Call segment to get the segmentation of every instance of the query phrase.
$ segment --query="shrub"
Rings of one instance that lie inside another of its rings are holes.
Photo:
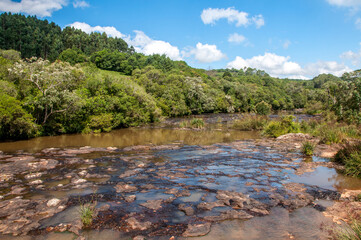
[[[103,132],[107,132],[111,131],[113,127],[112,122],[113,124],[113,118],[112,114],[109,113],[105,114],[104,112],[104,114],[93,116],[91,116],[88,125],[88,127],[96,133]]]
[[[263,101],[261,102],[257,104],[256,104],[255,108],[257,113],[261,115],[269,115],[271,111],[271,105]]]
[[[88,227],[92,224],[94,216],[95,208],[95,204],[91,204],[90,203],[86,204],[82,204],[80,207],[80,216],[82,223],[84,227]]]
[[[302,153],[307,156],[309,156],[313,155],[314,150],[315,146],[312,142],[306,141],[307,142],[303,142],[302,147]]]
[[[271,137],[278,137],[285,134],[290,133],[296,133],[300,132],[300,125],[298,122],[294,122],[294,116],[284,116],[278,121],[272,121],[265,127],[264,134]]]
[[[358,144],[349,144],[345,145],[342,149],[338,151],[333,160],[345,166],[345,174],[352,176],[361,178],[361,143],[356,143]]]
[[[340,143],[345,139],[345,135],[339,128],[335,127],[330,127],[330,125],[326,125],[320,129],[318,134],[320,138],[320,143],[329,144],[336,143]]]
[[[263,129],[267,124],[269,121],[269,119],[267,117],[254,115],[255,116],[249,115],[243,115],[242,118],[235,121],[233,123],[231,127],[231,128],[243,131],[258,130],[263,130]]]
[[[203,128],[205,124],[203,120],[204,119],[195,118],[191,120],[190,124],[193,128],[197,128],[199,129]]]
[[[37,136],[39,134],[38,129],[39,128],[34,122],[33,117],[22,108],[20,102],[14,98],[5,94],[0,94],[0,139],[25,139]]]

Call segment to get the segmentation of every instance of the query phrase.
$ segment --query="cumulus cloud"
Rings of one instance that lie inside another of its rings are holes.
[[[221,52],[217,47],[216,45],[204,44],[198,42],[196,46],[196,48],[191,48],[188,52],[184,52],[183,55],[187,57],[194,56],[194,58],[198,61],[202,63],[209,63],[221,60],[222,59],[226,58],[226,55]]]
[[[356,66],[357,65],[361,63],[361,47],[360,50],[358,52],[348,51],[341,54],[340,57],[341,58],[345,60],[351,61],[352,64]],[[361,43],[360,44],[361,46]]]
[[[23,13],[31,15],[36,15],[42,17],[47,17],[51,16],[53,12],[61,9],[65,6],[67,5],[68,1],[66,0],[22,0],[19,2],[17,2],[9,0],[1,0],[0,3],[0,11],[18,13]]]
[[[131,36],[123,34],[116,29],[115,27],[111,26],[104,26],[106,27],[98,26],[90,26],[89,24],[81,22],[75,22],[69,25],[70,26],[79,29],[87,33],[96,32],[105,32],[108,36],[121,38],[126,41],[129,45],[134,47],[135,51],[142,53],[146,55],[157,54],[164,54],[173,60],[182,60],[178,47],[174,46],[167,42],[159,40],[154,40],[147,36],[144,32],[135,30],[135,36],[132,38]]]
[[[332,5],[343,7],[357,7],[361,6],[361,1],[359,0],[327,0],[328,3]]]
[[[173,60],[182,60],[179,49],[175,46],[173,46],[168,42],[163,41],[159,40],[154,40],[147,36],[144,32],[135,30],[136,36],[133,38],[129,37],[125,39],[128,43],[128,44],[133,46],[137,52],[140,52],[146,54],[144,55],[159,54],[164,54]]]
[[[76,8],[85,8],[90,6],[89,3],[88,3],[85,1],[79,0],[77,0],[73,2],[73,7]]]
[[[266,53],[263,55],[255,56],[251,58],[247,59],[237,56],[234,61],[232,61],[227,64],[227,68],[233,68],[240,69],[245,67],[249,67],[263,70],[270,74],[271,76],[275,77],[286,78],[309,79],[320,74],[325,73],[329,73],[333,74],[337,76],[341,76],[345,72],[351,71],[352,70],[343,64],[331,61],[329,62],[325,61],[321,61],[314,63],[309,64],[302,68],[298,63],[291,61],[289,56],[280,56],[273,53]]]
[[[122,38],[126,38],[127,36],[118,31],[115,27],[109,26],[101,27],[103,26],[90,26],[89,24],[82,22],[75,22],[67,26],[73,27],[77,29],[79,29],[87,33],[95,32],[99,32],[101,33],[105,32],[108,36]]]
[[[234,43],[238,44],[243,42],[247,39],[244,36],[237,33],[232,33],[234,34],[230,34],[228,40],[228,42]]]
[[[227,19],[229,23],[235,23],[237,27],[244,26],[246,26],[253,23],[258,28],[264,25],[265,23],[264,19],[262,15],[257,15],[253,17],[250,18],[248,13],[240,11],[237,10],[232,7],[226,9],[222,8],[212,8],[204,9],[201,14],[201,18],[204,24],[215,24],[217,20],[223,19]]]

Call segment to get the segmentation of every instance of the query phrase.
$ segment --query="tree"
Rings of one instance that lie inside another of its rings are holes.
[[[33,115],[38,116],[37,119],[40,124],[45,125],[49,119],[51,117],[56,114],[68,112],[75,107],[78,100],[78,98],[74,91],[83,79],[84,75],[82,71],[72,66],[68,63],[57,61],[53,63],[42,59],[34,58],[18,61],[10,71],[10,72],[22,82],[29,82],[34,92],[32,96],[27,96],[25,100],[26,105],[30,105],[33,110]]]

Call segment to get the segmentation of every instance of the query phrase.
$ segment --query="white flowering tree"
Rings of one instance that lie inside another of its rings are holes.
[[[50,117],[58,113],[66,113],[66,112],[74,109],[79,99],[77,95],[74,91],[76,87],[80,84],[84,77],[84,73],[79,69],[70,65],[69,63],[57,61],[53,63],[43,59],[34,57],[26,60],[21,60],[16,63],[13,68],[9,69],[10,74],[14,76],[17,81],[20,81],[20,87],[28,88],[25,94],[24,99],[25,104],[33,111],[33,116],[37,118],[38,123],[44,125],[48,121]]]

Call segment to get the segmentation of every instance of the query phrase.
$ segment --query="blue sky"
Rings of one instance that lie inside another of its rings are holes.
[[[108,35],[122,37],[139,52],[146,54],[158,53],[167,55],[174,60],[185,60],[189,65],[199,68],[236,68],[251,67],[261,69],[276,77],[311,78],[321,73],[330,73],[340,76],[344,72],[361,68],[361,0],[221,0],[133,0],[129,1],[91,0],[0,0],[0,11],[20,12],[24,14],[36,15],[41,18],[53,21],[62,27],[70,25],[88,32],[95,31],[105,31]]]

